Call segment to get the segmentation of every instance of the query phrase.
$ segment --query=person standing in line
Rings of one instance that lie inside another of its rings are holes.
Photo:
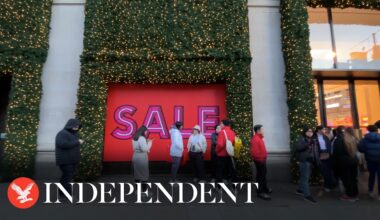
[[[358,200],[358,166],[357,147],[358,143],[357,139],[351,132],[347,132],[347,128],[343,135],[343,138],[336,138],[334,145],[334,157],[336,161],[338,172],[343,184],[345,190],[345,194],[339,198],[344,201],[354,202]]]
[[[324,181],[324,191],[329,192],[337,186],[332,166],[331,155],[331,143],[329,139],[325,134],[325,128],[321,125],[320,125],[316,127],[316,132],[315,137],[316,139],[319,152],[319,158],[320,162],[319,169],[323,177]]]
[[[76,168],[80,161],[81,156],[80,153],[80,145],[85,142],[79,138],[78,132],[81,128],[80,120],[76,119],[69,119],[68,121],[62,130],[57,133],[55,140],[55,145],[56,163],[59,167],[62,173],[60,180],[60,182],[67,192],[72,195],[72,189],[70,184],[73,180],[74,175]],[[60,190],[60,196],[64,195]]]
[[[262,125],[259,124],[254,126],[254,131],[255,133],[251,140],[251,156],[256,168],[257,173],[256,176],[256,180],[258,183],[258,197],[265,200],[270,200],[271,198],[269,194],[273,191],[272,190],[268,188],[266,174],[267,176],[267,167],[266,163],[267,157],[267,152],[264,140],[264,130]]]
[[[368,193],[371,198],[375,198],[374,190],[375,180],[377,175],[378,196],[377,198],[380,202],[380,134],[378,133],[378,129],[376,125],[371,125],[367,127],[368,133],[364,137],[359,143],[358,148],[360,152],[364,153],[369,173],[368,184]]]
[[[297,157],[299,164],[300,177],[298,190],[296,192],[297,195],[303,195],[305,201],[308,201],[316,204],[316,200],[312,196],[310,190],[309,181],[311,173],[311,169],[313,164],[318,164],[317,160],[319,159],[318,154],[318,150],[314,139],[313,138],[314,133],[312,128],[306,126],[303,130],[302,135],[299,139],[295,149],[296,151]]]
[[[152,141],[151,139],[147,139],[148,135],[148,130],[146,126],[143,126],[138,129],[133,138],[132,144],[133,146],[133,155],[132,159],[134,178],[136,183],[142,183],[142,188],[144,192],[147,188],[145,183],[149,180],[149,161],[148,154],[152,146]]]
[[[172,160],[171,173],[171,182],[177,182],[177,174],[180,166],[181,160],[183,153],[184,144],[183,143],[183,138],[181,132],[183,128],[183,123],[179,121],[177,121],[171,128],[170,132],[171,140],[170,155]]]
[[[380,129],[380,120],[376,121],[374,125],[379,129]]]
[[[331,148],[332,159],[332,163],[334,175],[338,185],[340,189],[340,191],[344,191],[342,183],[341,178],[339,167],[339,163],[335,154],[335,150],[337,143],[341,143],[344,142],[344,133],[346,132],[346,128],[343,126],[339,126],[333,130],[334,136],[334,137],[331,143],[332,149]]]
[[[218,136],[216,149],[217,161],[217,182],[221,182],[230,178],[232,181],[236,181],[236,176],[233,159],[228,153],[226,149],[226,141],[227,139],[232,142],[233,145],[236,136],[235,133],[230,127],[231,123],[229,119],[223,119],[220,125],[221,129],[221,131]],[[227,169],[228,171],[228,176],[225,175],[225,170]]]
[[[330,144],[334,137],[333,131],[331,127],[327,126],[326,128],[325,126],[324,132],[325,136],[327,136],[330,142]]]
[[[217,159],[216,150],[218,136],[221,130],[220,125],[216,125],[215,127],[215,131],[211,136],[211,166],[212,168],[211,179],[212,177],[211,182],[215,182],[216,178],[217,163]]]
[[[203,156],[206,151],[207,147],[207,144],[205,136],[201,133],[200,126],[196,124],[192,130],[192,134],[189,138],[187,146],[188,151],[194,174],[194,178],[193,181],[197,183],[199,181],[203,181],[204,179],[204,163]]]

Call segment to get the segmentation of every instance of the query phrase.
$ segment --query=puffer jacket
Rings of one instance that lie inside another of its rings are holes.
[[[365,157],[368,162],[380,163],[380,134],[376,132],[373,132],[366,134],[364,138],[359,142],[358,149],[361,152],[365,154]]]
[[[55,143],[56,163],[58,165],[78,164],[80,161],[80,149],[79,136],[77,132],[72,130],[72,128],[79,126],[80,128],[80,121],[76,119],[69,119],[64,128],[56,135]]]

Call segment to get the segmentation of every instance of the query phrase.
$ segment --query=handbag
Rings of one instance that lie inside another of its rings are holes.
[[[227,135],[225,130],[224,129],[224,133],[226,140],[226,150],[229,156],[233,157],[234,155],[234,147],[231,141],[229,140],[228,139]]]

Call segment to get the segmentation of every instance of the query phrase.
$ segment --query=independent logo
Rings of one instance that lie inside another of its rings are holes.
[[[39,196],[39,189],[37,185],[32,179],[24,177],[20,177],[11,182],[8,188],[8,198],[11,204],[17,208],[22,209],[27,209],[35,205],[35,204],[38,200]]]

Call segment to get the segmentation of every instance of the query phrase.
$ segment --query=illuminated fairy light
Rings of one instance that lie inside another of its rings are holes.
[[[84,128],[81,135],[88,139],[82,149],[82,160],[77,177],[81,179],[91,179],[100,176],[102,167],[103,138],[106,109],[107,83],[146,84],[160,84],[181,83],[185,84],[212,83],[227,83],[227,89],[226,104],[228,117],[235,122],[234,128],[243,140],[245,144],[239,164],[242,177],[247,177],[251,174],[249,165],[250,159],[249,143],[252,124],[252,106],[250,78],[250,67],[251,59],[249,49],[248,15],[247,2],[242,0],[214,1],[184,1],[176,2],[156,0],[143,2],[137,1],[110,2],[92,1],[86,1],[86,19],[84,45],[84,51],[82,57],[82,69],[79,89],[77,114],[83,123]]]
[[[48,30],[50,18],[51,5],[52,1],[44,0],[23,1],[3,0],[0,3],[0,74],[12,75],[12,85],[7,113],[6,129],[7,135],[7,139],[4,146],[4,156],[2,172],[6,178],[10,179],[21,176],[29,176],[33,175],[37,143],[37,132],[39,120],[39,108],[41,93],[41,81],[40,77],[42,70],[42,66],[45,61],[48,47]]]
[[[346,8],[350,7],[368,9],[380,9],[380,3],[376,0],[364,0],[360,1],[354,0],[334,0],[330,1],[320,0],[307,0],[303,1],[295,0],[281,0],[280,11],[281,15],[282,43],[284,59],[286,68],[285,77],[285,81],[287,89],[288,99],[288,119],[290,127],[290,141],[292,156],[291,171],[293,181],[297,181],[299,174],[295,156],[294,147],[297,140],[302,131],[302,127],[305,125],[315,126],[317,122],[316,117],[315,97],[313,84],[310,47],[309,40],[309,32],[307,20],[307,7],[319,7]],[[319,184],[321,179],[318,174],[314,174],[311,179],[312,184]]]

